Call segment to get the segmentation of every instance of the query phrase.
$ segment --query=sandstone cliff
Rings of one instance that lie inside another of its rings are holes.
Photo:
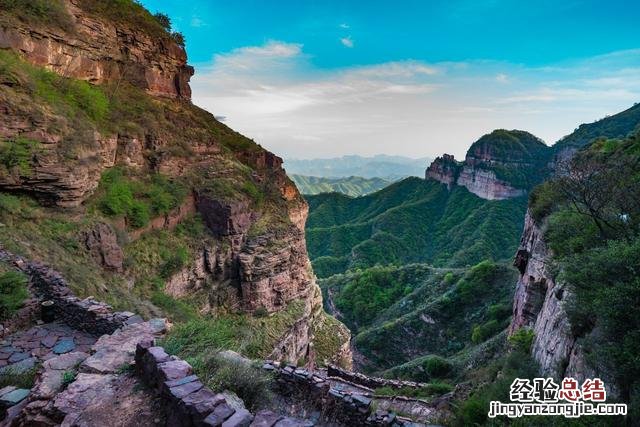
[[[510,131],[502,130],[497,130],[483,136],[470,147],[463,162],[457,162],[452,155],[446,154],[435,159],[426,171],[426,178],[430,178],[446,184],[450,190],[453,184],[466,187],[470,192],[482,198],[490,200],[501,200],[518,197],[524,194],[542,179],[547,173],[546,163],[551,151],[541,140],[526,132],[514,130]]]
[[[190,99],[191,91],[188,83],[194,71],[187,63],[187,57],[184,49],[168,37],[145,31],[131,23],[110,20],[92,11],[86,0],[64,0],[69,20],[58,26],[52,19],[49,24],[36,26],[6,17],[0,23],[0,48],[10,48],[20,52],[33,64],[44,67],[64,76],[88,81],[92,83],[103,83],[111,81],[127,81],[147,91],[151,94],[175,98]]]
[[[144,301],[153,275],[165,276],[164,293],[172,298],[185,298],[204,315],[226,312],[271,314],[282,311],[295,302],[303,302],[302,314],[279,339],[271,356],[281,360],[313,359],[313,326],[322,320],[322,301],[306,251],[304,226],[309,207],[284,172],[281,159],[218,122],[212,115],[190,104],[189,80],[194,70],[186,63],[186,52],[167,34],[113,19],[109,6],[97,8],[85,0],[58,0],[68,19],[68,25],[34,25],[7,11],[0,12],[0,57],[3,73],[0,79],[0,191],[29,195],[39,200],[43,213],[69,223],[69,238],[79,242],[66,247],[38,230],[38,240],[52,250],[42,253],[27,239],[16,239],[17,235],[26,236],[31,225],[16,216],[2,218],[15,224],[13,239],[21,253],[40,257],[71,275],[90,259],[91,282],[104,281],[97,289],[113,300],[114,292],[136,301],[151,314],[158,310]],[[152,217],[136,221],[119,211],[105,212],[101,201],[113,191],[105,187],[105,173],[116,166],[130,188],[144,193],[144,187],[157,176],[166,181],[159,187],[178,184],[188,192],[171,211],[141,207]],[[206,227],[201,235],[191,236],[187,260],[179,260],[178,271],[169,270],[171,256],[163,246],[151,247],[145,239],[160,231],[173,240],[186,240],[184,230],[177,234],[176,227],[196,215]],[[155,19],[139,6],[131,2],[132,15]],[[132,257],[137,242],[144,247],[145,259]],[[90,292],[86,285],[71,283],[80,294]],[[78,261],[68,260],[72,249]],[[73,268],[61,265],[74,262]]]

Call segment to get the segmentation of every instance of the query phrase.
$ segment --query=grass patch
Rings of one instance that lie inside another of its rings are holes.
[[[265,407],[272,401],[273,397],[271,389],[274,381],[273,377],[258,366],[229,359],[216,355],[194,359],[189,360],[201,381],[213,390],[219,392],[228,390],[239,396],[250,411],[254,412]]]
[[[40,145],[38,142],[25,138],[18,137],[8,140],[0,141],[0,166],[4,167],[7,174],[15,172],[22,176],[30,176],[32,172],[32,166],[31,162],[34,156],[38,151]],[[0,173],[1,177],[4,173]]]
[[[24,302],[29,296],[27,288],[28,279],[27,276],[22,273],[11,271],[3,273],[0,273],[0,320],[8,319],[20,308],[21,308]]]
[[[273,314],[268,317],[257,318],[246,315],[236,314],[228,314],[196,319],[175,326],[168,334],[164,340],[163,345],[170,354],[176,354],[183,358],[199,358],[216,350],[229,349],[235,351],[253,359],[263,359],[268,356],[284,333],[304,314],[304,301],[294,301],[284,310]]]
[[[453,386],[443,382],[434,382],[420,388],[406,387],[401,388],[383,387],[374,390],[375,395],[384,396],[401,396],[419,399],[428,398],[444,394],[453,390]]]
[[[333,357],[338,353],[343,344],[347,343],[350,338],[350,333],[346,326],[333,317],[323,312],[320,319],[314,327],[314,338],[313,342],[316,355],[316,361],[321,367],[327,363],[331,362]],[[335,361],[339,364],[341,361]]]
[[[7,14],[12,16],[25,23],[60,27],[58,28],[68,29],[72,22],[70,16],[66,10],[61,0],[0,0],[0,10]]]
[[[32,368],[23,372],[19,372],[9,369],[5,371],[0,377],[0,388],[7,386],[13,386],[18,388],[31,389],[35,383],[37,372],[40,366],[36,366]]]

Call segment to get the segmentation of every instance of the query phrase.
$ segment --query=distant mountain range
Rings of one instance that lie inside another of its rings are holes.
[[[342,178],[329,178],[291,174],[290,177],[295,183],[301,193],[305,195],[314,195],[322,193],[327,193],[338,192],[348,196],[357,197],[369,194],[377,191],[389,185],[392,181],[380,178],[365,178],[354,176]]]
[[[410,176],[416,176],[423,177],[425,168],[431,163],[432,159],[428,158],[421,158],[417,159],[400,156],[378,155],[371,157],[365,157],[357,155],[350,155],[335,158],[317,159],[286,159],[284,165],[288,174],[293,174],[318,177],[337,178],[349,177],[353,176],[367,178],[382,178],[386,180],[393,181]]]

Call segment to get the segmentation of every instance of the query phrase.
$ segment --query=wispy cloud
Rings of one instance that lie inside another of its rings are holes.
[[[193,80],[194,102],[217,114],[225,116],[228,124],[281,155],[295,157],[327,156],[354,153],[368,154],[390,153],[420,156],[451,152],[460,157],[474,140],[495,128],[518,128],[528,130],[551,143],[570,132],[580,123],[594,120],[627,107],[640,100],[640,56],[633,51],[617,52],[588,59],[541,68],[529,68],[515,64],[492,61],[473,61],[449,63],[428,63],[420,61],[400,61],[330,70],[317,68],[301,44],[270,41],[260,46],[248,46],[215,56],[210,64],[200,67]]]
[[[340,39],[340,41],[342,44],[344,46],[348,48],[352,48],[354,47],[354,43],[350,36],[348,36]]]
[[[192,16],[190,23],[190,26],[195,28],[199,28],[207,26],[206,22],[199,17],[197,16]]]

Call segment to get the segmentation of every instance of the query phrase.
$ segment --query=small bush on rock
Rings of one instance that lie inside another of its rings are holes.
[[[250,364],[237,361],[230,360],[220,356],[214,356],[203,360],[198,360],[194,361],[194,367],[201,380],[214,391],[219,392],[227,390],[234,392],[242,399],[249,410],[254,411],[260,409],[270,402],[273,398],[271,388],[273,381],[272,376],[257,367]]]

